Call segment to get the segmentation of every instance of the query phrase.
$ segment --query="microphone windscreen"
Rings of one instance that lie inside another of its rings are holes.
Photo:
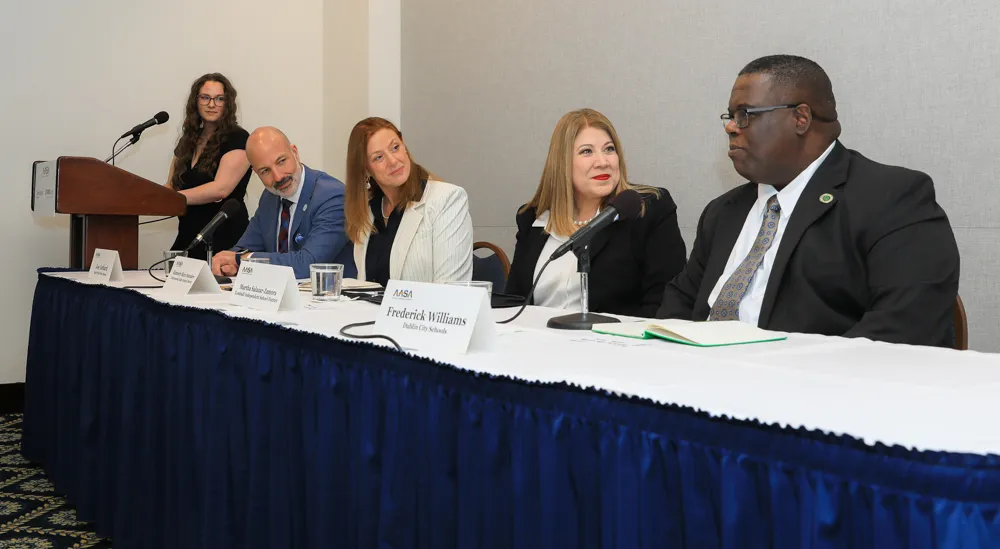
[[[235,214],[240,210],[240,202],[235,199],[229,199],[225,202],[224,202],[221,208],[221,212],[225,213],[227,217],[231,217]]]
[[[613,197],[609,205],[615,208],[619,216],[619,220],[630,219],[638,217],[640,213],[642,204],[642,198],[638,192],[630,189],[622,192]]]
[[[169,120],[169,114],[165,111],[159,111],[154,117],[157,124],[163,124]]]

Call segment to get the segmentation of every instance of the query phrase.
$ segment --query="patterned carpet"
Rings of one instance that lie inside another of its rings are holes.
[[[84,523],[77,522],[75,509],[53,491],[53,487],[40,467],[30,464],[20,454],[21,414],[0,415],[0,549],[25,549],[108,548],[112,547],[110,542],[99,537]]]

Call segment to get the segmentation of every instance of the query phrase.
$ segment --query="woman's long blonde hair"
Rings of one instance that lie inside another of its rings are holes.
[[[605,131],[610,137],[617,151],[619,166],[619,180],[612,193],[602,201],[602,208],[617,194],[626,190],[634,190],[644,195],[660,196],[659,190],[653,187],[631,184],[628,180],[624,153],[618,135],[610,121],[601,113],[592,109],[586,108],[567,113],[558,122],[553,132],[546,161],[539,184],[533,197],[519,212],[523,212],[530,208],[535,208],[535,215],[539,216],[546,211],[551,212],[545,229],[547,233],[568,236],[574,233],[578,228],[574,223],[575,206],[572,176],[573,166],[574,144],[578,135],[583,129],[591,127]],[[644,203],[639,216],[645,213]]]
[[[361,242],[366,236],[375,230],[370,215],[369,201],[371,195],[368,187],[367,166],[367,144],[372,135],[383,129],[390,129],[402,140],[401,133],[395,125],[386,119],[375,117],[369,117],[357,123],[352,130],[349,139],[346,163],[345,202],[346,232],[350,240],[356,244]],[[403,210],[412,202],[420,201],[423,191],[421,180],[427,180],[433,177],[428,171],[414,161],[407,146],[406,152],[411,165],[409,177],[401,188],[400,201],[395,208]],[[373,180],[370,185],[376,185]]]

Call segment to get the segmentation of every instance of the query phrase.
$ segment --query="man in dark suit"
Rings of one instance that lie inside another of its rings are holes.
[[[280,130],[272,127],[262,127],[254,131],[247,141],[246,152],[252,168],[261,180],[267,191],[261,196],[257,209],[246,230],[234,249],[220,252],[213,257],[213,274],[231,276],[236,274],[241,260],[249,256],[266,257],[271,264],[291,266],[297,278],[308,278],[310,263],[343,263],[345,277],[355,277],[357,272],[345,230],[343,183],[323,172],[309,168],[300,162],[297,149]]]
[[[880,164],[844,147],[838,140],[841,130],[830,80],[818,64],[802,57],[778,55],[759,58],[742,69],[732,90],[727,113],[722,116],[729,139],[729,156],[737,172],[750,181],[711,201],[701,215],[693,251],[684,269],[667,285],[657,317],[699,320],[738,320],[774,330],[869,338],[874,340],[950,347],[953,333],[952,315],[959,284],[959,253],[947,215],[936,202],[932,179],[921,172]]]

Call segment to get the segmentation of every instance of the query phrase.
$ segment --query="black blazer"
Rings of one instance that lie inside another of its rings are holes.
[[[758,325],[765,329],[844,336],[923,345],[951,346],[953,331],[952,313],[959,285],[959,252],[946,212],[936,203],[932,179],[924,173],[876,163],[838,143],[804,189],[786,226],[767,284]],[[696,240],[687,266],[666,287],[657,317],[705,320],[711,311],[707,299],[722,273],[748,213],[757,198],[757,184],[747,183],[708,203],[699,221]]]
[[[661,197],[647,197],[644,216],[638,218],[615,222],[596,234],[590,244],[591,262],[589,309],[595,312],[651,317],[659,307],[665,284],[683,268],[687,251],[678,227],[676,206],[666,189],[660,189]],[[541,227],[531,227],[537,217],[535,209],[531,208],[515,216],[518,228],[515,250],[505,293],[526,296],[532,285],[535,268],[542,250],[550,235]]]

